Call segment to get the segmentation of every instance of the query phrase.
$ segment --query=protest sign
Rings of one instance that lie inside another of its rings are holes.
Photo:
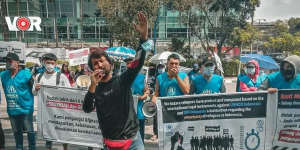
[[[38,123],[39,131],[42,137],[47,140],[63,143],[67,143],[92,147],[103,147],[102,137],[96,113],[95,111],[91,113],[84,113],[82,110],[82,105],[85,95],[87,91],[78,89],[64,88],[48,86],[42,86],[39,96],[38,113]]]
[[[276,114],[276,122],[275,135],[273,141],[274,148],[275,147],[283,147],[291,149],[295,149],[300,147],[300,90],[279,90],[278,93],[278,97],[277,102],[278,106]]]
[[[271,149],[271,145],[268,139],[270,135],[270,130],[266,128],[268,123],[267,120],[268,94],[263,92],[257,93],[245,93],[225,94],[203,95],[182,96],[174,97],[159,98],[157,105],[158,109],[159,148],[163,150],[183,149],[234,149],[257,150],[267,150]]]

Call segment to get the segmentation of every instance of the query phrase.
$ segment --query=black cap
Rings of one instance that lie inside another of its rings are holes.
[[[19,56],[17,54],[9,52],[6,57],[6,62],[8,60],[12,60],[19,61]]]
[[[57,59],[56,55],[55,55],[52,53],[48,53],[44,54],[41,58],[42,62],[44,60],[52,60],[56,61]]]
[[[203,65],[210,64],[215,64],[215,60],[214,57],[208,56],[209,57],[205,57],[202,62],[201,64]]]
[[[158,64],[157,68],[162,68],[166,66],[163,64]]]

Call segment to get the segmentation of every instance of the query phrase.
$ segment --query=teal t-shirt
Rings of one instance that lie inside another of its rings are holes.
[[[8,70],[1,72],[1,80],[5,95],[7,103],[7,111],[9,115],[13,115],[28,114],[33,112],[34,97],[28,83],[32,76],[29,70],[27,69],[22,69],[14,76],[16,77],[11,78],[11,72],[12,71]]]
[[[196,76],[195,77],[192,82],[193,82],[193,84],[195,91],[196,94],[206,94],[219,93],[221,92],[221,88],[223,83],[223,77],[219,76],[220,75],[213,74],[210,80],[208,81],[201,75],[203,74],[200,74]]]
[[[266,76],[262,75],[258,75],[256,81],[256,83],[253,82],[247,75],[241,74],[238,76],[237,85],[237,92],[241,92],[240,86],[240,82],[246,83],[245,84],[249,87],[254,87],[259,88],[260,86],[266,78]]]
[[[269,82],[269,86],[270,88],[285,89],[300,89],[300,74],[297,74],[295,78],[292,80],[288,82],[286,81],[280,72],[275,72],[275,73],[268,75],[267,78]]]
[[[176,78],[169,79],[167,72],[163,72],[165,73],[160,74],[157,78],[159,85],[159,95],[160,97],[173,96],[177,96],[184,95],[184,94],[181,90],[177,82]],[[187,74],[183,72],[179,72],[178,74],[181,80],[184,80],[187,75]]]
[[[137,94],[141,96],[143,95],[143,91],[145,87],[144,81],[145,79],[145,75],[140,73],[136,76],[136,77],[131,87],[133,95],[137,95]],[[138,119],[142,120],[146,118],[145,117],[142,112],[142,107],[144,103],[143,101],[139,100],[138,99],[137,108],[137,115]]]

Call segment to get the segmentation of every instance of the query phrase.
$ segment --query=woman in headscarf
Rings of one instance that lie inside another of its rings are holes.
[[[260,70],[258,62],[254,60],[249,60],[251,61],[248,61],[243,71],[244,71],[243,73],[238,76],[237,85],[237,92],[246,92],[257,91],[257,90],[265,79],[265,76],[263,76],[259,75],[259,70]]]

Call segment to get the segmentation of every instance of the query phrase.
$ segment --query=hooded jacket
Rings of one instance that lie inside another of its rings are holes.
[[[258,62],[254,60],[250,60],[247,64],[252,63],[255,65],[255,74],[253,75],[240,74],[238,77],[237,86],[237,92],[242,92],[257,91],[258,87],[262,84],[265,79],[265,76],[260,76],[259,74],[260,68]]]
[[[276,72],[267,76],[267,78],[264,82],[260,87],[260,90],[267,90],[268,88],[287,89],[299,89],[300,87],[300,57],[295,55],[293,55],[288,57],[282,61],[280,66],[281,66],[280,70],[281,70],[280,72]],[[284,61],[285,62],[287,62],[293,65],[294,70],[294,77],[292,80],[288,81],[286,81],[282,73],[283,67],[282,69]]]

